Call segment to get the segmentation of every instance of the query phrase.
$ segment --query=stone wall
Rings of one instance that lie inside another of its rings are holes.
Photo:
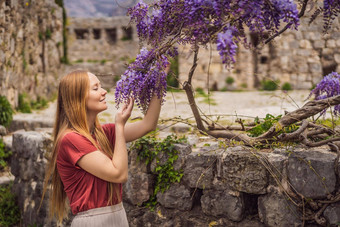
[[[68,33],[68,41],[69,49],[68,56],[71,62],[75,64],[73,68],[83,68],[92,72],[99,76],[107,82],[104,85],[111,87],[115,84],[114,80],[116,75],[117,79],[123,74],[126,68],[126,64],[132,59],[135,58],[139,51],[139,44],[135,26],[131,26],[129,17],[123,16],[121,17],[109,18],[68,18],[69,22],[67,27]]]
[[[27,93],[32,100],[39,96],[50,98],[56,90],[55,84],[59,69],[61,68],[60,59],[63,55],[63,42],[62,31],[63,27],[62,14],[62,9],[52,0],[0,0],[0,95],[5,95],[13,106],[17,106],[18,98],[18,94],[23,93]]]
[[[182,169],[184,175],[180,183],[173,184],[166,192],[157,194],[157,200],[159,204],[153,211],[139,206],[149,199],[152,192],[155,178],[154,172],[155,162],[147,165],[137,160],[137,151],[129,151],[129,180],[124,186],[123,198],[130,226],[261,226],[295,226],[302,223],[301,218],[302,207],[296,207],[292,201],[298,202],[299,197],[295,197],[293,191],[306,198],[311,203],[319,204],[324,200],[333,198],[339,191],[339,178],[337,174],[339,167],[339,161],[334,153],[328,151],[328,147],[322,147],[310,149],[294,148],[276,149],[270,152],[255,151],[241,146],[225,148],[220,148],[217,142],[200,141],[198,138],[189,140],[197,147],[186,144],[174,144],[179,153],[179,157],[173,165],[176,170]],[[51,147],[50,135],[45,132],[18,132],[13,135],[13,153],[11,170],[15,178],[13,188],[17,195],[23,218],[24,225],[34,224],[46,226],[50,226],[54,223],[47,220],[47,201],[43,202],[43,207],[38,214],[37,210],[40,200],[46,155]],[[340,220],[340,202],[327,205],[321,212],[319,219],[325,218],[327,224],[336,225]],[[164,154],[160,154],[161,161],[167,158]]]

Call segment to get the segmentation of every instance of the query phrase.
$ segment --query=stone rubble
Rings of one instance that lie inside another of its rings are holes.
[[[186,144],[176,144],[180,158],[177,168],[182,169],[184,175],[180,183],[174,183],[164,193],[158,192],[157,197],[158,204],[153,211],[141,205],[151,197],[156,177],[152,171],[151,162],[147,165],[141,160],[137,161],[137,151],[129,149],[129,177],[123,188],[124,205],[127,213],[130,226],[206,226],[212,223],[216,226],[292,226],[301,224],[301,210],[294,205],[295,199],[290,196],[292,191],[296,190],[310,200],[327,199],[330,193],[340,189],[335,176],[334,162],[336,155],[325,147],[309,149],[298,147],[279,148],[271,152],[264,152],[240,146],[218,149],[214,146],[204,146],[194,148]],[[37,210],[41,198],[42,184],[48,153],[51,149],[50,130],[41,130],[40,132],[22,131],[13,134],[13,154],[11,164],[11,171],[15,177],[13,189],[18,196],[18,200],[24,223],[35,223],[49,226],[54,224],[46,220],[48,210],[46,197],[39,212]],[[339,222],[340,207],[337,202],[328,206],[322,214],[331,225]],[[163,155],[160,160],[167,157]]]

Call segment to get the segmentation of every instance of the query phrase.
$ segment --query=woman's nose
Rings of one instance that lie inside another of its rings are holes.
[[[107,92],[103,87],[102,89],[102,94],[103,96],[107,94]]]

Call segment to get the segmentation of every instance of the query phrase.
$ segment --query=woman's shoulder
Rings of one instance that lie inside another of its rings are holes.
[[[85,139],[87,138],[83,136],[82,135],[72,130],[66,130],[60,137],[60,142],[63,143],[72,141],[76,140]]]
[[[115,128],[115,124],[113,123],[106,123],[101,125],[104,130],[108,130],[113,129]]]

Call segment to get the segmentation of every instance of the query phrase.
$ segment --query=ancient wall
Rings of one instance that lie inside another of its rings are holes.
[[[17,106],[18,98],[18,93],[26,93],[33,99],[39,96],[48,97],[52,95],[56,90],[55,82],[58,75],[58,71],[61,67],[60,60],[63,55],[63,43],[62,31],[63,27],[62,14],[62,9],[52,0],[0,0],[0,95],[5,95],[9,100],[13,106]]]
[[[239,146],[226,148],[221,148],[217,142],[202,141],[197,138],[191,138],[189,143],[196,144],[196,148],[188,144],[175,144],[179,157],[173,164],[175,170],[183,170],[183,177],[180,183],[176,183],[163,193],[157,193],[158,206],[153,211],[148,208],[139,207],[142,203],[148,200],[153,190],[155,178],[155,161],[147,165],[137,159],[137,151],[129,151],[129,177],[128,182],[124,184],[124,205],[127,213],[130,226],[258,226],[295,226],[302,223],[302,203],[298,201],[302,196],[309,202],[304,205],[309,208],[313,206],[318,215],[312,215],[312,219],[334,225],[340,221],[340,202],[329,203],[325,200],[336,200],[340,189],[338,172],[339,164],[336,154],[328,151],[328,147],[324,147],[309,149],[286,147],[267,152],[262,152]],[[18,200],[22,214],[24,227],[32,224],[50,226],[54,223],[47,220],[47,203],[45,199],[42,209],[37,214],[42,188],[42,182],[47,153],[51,148],[50,134],[44,132],[18,132],[13,135],[13,153],[11,165],[11,170],[15,178],[13,189],[18,196]],[[159,158],[160,162],[166,160],[167,156],[161,153]],[[309,218],[311,214],[306,212],[304,217]],[[294,206],[293,201],[300,206]]]
[[[106,84],[110,83],[112,88],[114,76],[119,76],[125,72],[127,62],[136,57],[139,51],[139,44],[135,26],[129,26],[130,18],[122,16],[123,17],[107,18],[68,18],[68,24],[67,28],[68,32],[68,41],[69,49],[68,56],[71,62],[76,65],[72,69],[76,67],[86,69],[96,74],[102,76],[104,80],[108,80]],[[105,73],[110,79],[105,79]]]

